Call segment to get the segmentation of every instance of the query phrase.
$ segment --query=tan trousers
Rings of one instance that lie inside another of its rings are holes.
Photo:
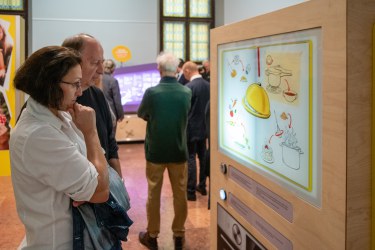
[[[187,217],[187,162],[177,163],[156,164],[146,161],[146,175],[148,183],[148,197],[146,206],[148,223],[147,230],[151,237],[157,237],[160,231],[160,210],[161,190],[163,182],[163,175],[165,170],[167,168],[173,194],[173,205],[175,214],[172,225],[172,229],[174,237],[180,237],[185,235],[185,229],[184,225]]]

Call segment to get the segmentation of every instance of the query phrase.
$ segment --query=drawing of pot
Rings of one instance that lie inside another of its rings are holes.
[[[267,77],[267,81],[270,86],[274,88],[278,88],[281,83],[281,78],[285,76],[290,76],[292,75],[291,71],[283,68],[279,65],[276,65],[265,70],[265,73]]]
[[[284,142],[280,144],[282,148],[282,160],[284,164],[288,167],[296,170],[300,169],[300,162],[301,154],[303,154],[303,153],[300,147],[296,146],[295,147],[291,147]]]

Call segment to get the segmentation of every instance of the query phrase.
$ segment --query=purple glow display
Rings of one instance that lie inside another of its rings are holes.
[[[152,63],[150,64],[146,64],[131,66],[127,67],[117,68],[114,73],[114,77],[118,80],[119,84],[122,105],[125,113],[136,113],[146,89],[150,87],[158,84],[160,80],[160,74],[157,68],[157,63]]]

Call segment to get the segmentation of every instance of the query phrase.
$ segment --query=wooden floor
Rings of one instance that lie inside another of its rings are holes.
[[[128,212],[134,223],[130,229],[128,241],[123,243],[123,249],[129,249],[134,250],[146,248],[141,245],[138,240],[138,233],[145,230],[147,222],[146,212],[147,184],[145,174],[145,161],[143,147],[142,143],[134,143],[129,144],[119,144],[120,149],[119,153],[122,167],[122,171],[128,191],[130,195],[132,208]],[[17,249],[24,236],[24,229],[17,216],[10,177],[0,177],[0,250],[7,250]],[[208,196],[202,196],[197,192],[197,201],[188,201],[188,207],[189,207],[187,220],[185,224],[186,230],[186,249],[195,249],[200,250],[209,249],[209,234],[210,212],[207,208],[208,200]],[[161,231],[158,239],[159,249],[173,250],[173,243],[171,225],[174,214],[172,193],[167,173],[165,173],[162,192],[161,213]]]

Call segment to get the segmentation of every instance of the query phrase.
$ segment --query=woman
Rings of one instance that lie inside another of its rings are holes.
[[[83,201],[88,201],[92,203],[99,203],[107,201],[109,194],[109,186],[107,164],[98,137],[95,122],[95,112],[91,108],[76,104],[76,98],[82,94],[80,82],[82,75],[79,54],[68,48],[57,46],[50,46],[38,50],[29,57],[16,73],[14,84],[16,88],[30,95],[27,106],[23,111],[16,126],[11,132],[10,145],[10,154],[13,184],[18,214],[26,230],[26,242],[23,249],[72,249],[73,243],[73,225],[70,198],[78,204]]]

